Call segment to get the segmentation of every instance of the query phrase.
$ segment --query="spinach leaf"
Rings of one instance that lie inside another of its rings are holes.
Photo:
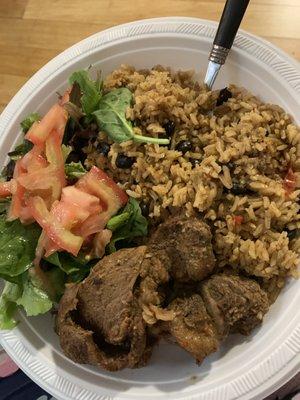
[[[76,162],[78,163],[72,162],[71,163],[65,164],[65,173],[68,178],[73,179],[78,179],[87,173],[86,169],[83,166],[81,162]]]
[[[76,82],[74,82],[72,86],[72,87],[69,98],[70,102],[74,105],[78,107],[81,107],[81,89],[78,83]]]
[[[89,274],[91,269],[97,262],[97,260],[92,260],[92,261],[83,266],[78,270],[73,272],[68,275],[68,282],[78,283],[85,279]]]
[[[24,139],[22,143],[16,146],[14,150],[8,153],[9,158],[10,156],[10,161],[3,169],[1,174],[8,179],[12,178],[15,165],[15,162],[27,153],[32,149],[33,145],[30,141]],[[33,123],[40,120],[40,116],[36,113],[32,113],[21,122],[21,126],[24,134],[29,130]]]
[[[0,215],[5,214],[6,214],[8,209],[10,205],[10,200],[8,199],[0,199]]]
[[[118,242],[125,241],[129,243],[136,237],[146,236],[148,232],[148,223],[146,219],[142,214],[139,204],[134,198],[130,198],[127,204],[119,214],[111,218],[107,224],[107,228],[111,230],[113,234],[111,241],[108,247],[109,252],[111,253],[116,251],[116,245]]]
[[[132,138],[133,132],[131,122],[127,120],[125,115],[127,108],[129,108],[131,104],[133,96],[130,90],[126,88],[119,88],[111,91],[103,96],[99,104],[99,109],[93,114],[95,115],[100,129],[104,131],[116,142],[123,142]]]
[[[6,166],[2,169],[1,174],[1,178],[4,178],[6,182],[7,181],[13,178],[15,166],[16,162],[14,160],[10,160]]]
[[[34,122],[36,122],[40,121],[41,118],[39,114],[37,113],[31,113],[20,123],[22,124],[20,124],[23,131],[23,133],[28,133],[26,132],[30,129]]]
[[[77,121],[76,121],[71,117],[69,117],[64,131],[63,142],[64,145],[68,145],[70,142],[72,138],[75,133],[77,126]]]
[[[14,318],[14,316],[17,306],[16,302],[22,294],[22,290],[19,285],[14,284],[6,281],[0,300],[0,329],[10,329],[14,328],[17,324],[17,322]]]
[[[72,282],[80,282],[89,274],[90,270],[95,264],[98,260],[92,260],[90,261],[86,259],[84,255],[80,253],[76,258],[70,254],[66,252],[55,252],[50,256],[44,259],[48,262],[60,268],[67,276],[67,281]]]
[[[68,275],[74,272],[77,272],[80,268],[88,263],[88,262],[84,257],[84,255],[80,254],[76,257],[66,252],[56,252],[44,259],[48,262],[58,267]]]
[[[81,71],[74,72],[69,79],[70,84],[78,84],[81,90],[82,95],[80,101],[81,101],[82,109],[87,116],[99,108],[98,107],[102,94],[99,90],[99,86],[98,82],[93,81],[86,70],[79,70]]]
[[[33,224],[25,226],[18,220],[7,222],[5,219],[5,215],[0,215],[0,274],[6,275],[12,277],[16,277],[29,269],[35,256],[35,251],[41,230],[37,224]]]
[[[10,158],[10,159],[15,161],[19,159],[31,150],[33,146],[33,144],[29,141],[25,139],[24,140],[22,144],[16,146],[16,148],[12,151],[8,153],[8,155]]]
[[[112,90],[101,98],[97,111],[94,112],[99,128],[105,132],[114,141],[119,143],[130,140],[133,140],[137,142],[147,143],[168,144],[170,139],[163,139],[143,136],[135,134],[133,130],[131,121],[126,119],[126,111],[130,106],[133,100],[133,96],[130,90],[126,88],[118,88]]]
[[[47,281],[47,286],[52,289],[46,293],[50,296],[49,297],[53,302],[58,303],[60,300],[65,290],[65,285],[67,278],[66,274],[58,267],[54,267],[44,273],[45,274],[45,278]]]

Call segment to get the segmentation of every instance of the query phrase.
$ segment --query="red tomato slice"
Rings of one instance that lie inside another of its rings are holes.
[[[75,235],[68,230],[63,227],[61,223],[56,219],[54,215],[51,215],[47,208],[45,201],[41,197],[37,196],[29,199],[29,206],[32,214],[37,223],[42,227],[49,239],[53,241],[58,247],[67,251],[76,256],[81,248],[83,241],[81,237]]]
[[[39,266],[41,260],[43,256],[45,251],[44,250],[47,239],[47,237],[44,231],[42,231],[38,241],[35,253],[35,258],[33,262],[35,266]]]
[[[59,104],[62,106],[70,100],[70,96],[71,88],[70,88],[68,89],[67,89],[61,98],[60,97]]]
[[[100,213],[102,210],[99,199],[97,197],[87,193],[80,190],[74,186],[68,186],[64,188],[63,187],[61,201],[65,203],[75,205],[85,210],[89,211],[89,214]]]
[[[286,195],[288,195],[292,193],[295,190],[296,186],[297,178],[292,168],[289,168],[287,173],[283,181],[283,186],[286,192]]]
[[[89,237],[89,236],[101,231],[104,229],[110,217],[104,212],[99,214],[98,213],[91,215],[78,227],[74,230],[75,233],[81,236],[85,239]]]
[[[119,209],[127,203],[128,197],[126,193],[110,178],[101,170],[94,166],[93,166],[90,171],[81,178],[76,184],[77,187],[82,190],[99,198],[104,211],[105,211],[109,218],[110,217],[115,214]]]
[[[54,242],[47,238],[47,240],[44,245],[45,253],[45,257],[48,257],[52,254],[56,252],[61,250]]]
[[[9,197],[12,193],[12,181],[8,181],[10,182],[0,182],[0,198],[4,198]]]
[[[89,217],[89,211],[85,210],[79,206],[61,201],[54,203],[51,210],[51,215],[66,229],[71,230],[75,226],[84,221]]]
[[[15,182],[14,186],[12,190],[12,199],[9,211],[8,212],[8,220],[11,221],[16,219],[20,217],[20,215],[24,199],[25,191],[25,190],[17,181],[18,177],[23,173],[24,173],[24,169],[22,166],[22,161],[18,160],[15,165],[13,177],[13,181]]]
[[[43,151],[43,147],[35,146],[19,160],[24,172],[28,171],[32,166],[32,170],[36,165],[39,169],[39,166],[47,166],[48,163],[42,155]]]
[[[33,155],[31,159],[29,164],[28,165],[27,170],[29,173],[40,169],[42,168],[46,168],[48,165],[48,163],[46,159],[41,155]]]
[[[42,119],[40,122],[34,123],[26,135],[25,138],[31,142],[36,145],[43,146],[43,145],[51,133],[52,131],[56,131],[59,137],[62,139],[64,132],[65,126],[67,121],[68,115],[65,109],[59,104],[55,104]]]
[[[51,165],[47,167],[39,169],[29,173],[22,174],[17,178],[17,182],[24,187],[27,191],[44,190],[52,188],[54,181],[57,180],[56,172]]]
[[[46,146],[45,151],[47,159],[50,164],[56,168],[57,172],[57,176],[61,185],[61,188],[65,186],[66,185],[66,181],[64,167],[64,160],[62,152],[61,143],[61,138],[56,131],[52,131],[46,142]]]

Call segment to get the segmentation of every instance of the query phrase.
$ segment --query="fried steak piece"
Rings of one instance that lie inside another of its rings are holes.
[[[146,362],[151,353],[147,346],[146,325],[142,317],[142,313],[135,295],[135,286],[138,282],[140,268],[147,250],[144,245],[138,248],[121,250],[109,256],[105,257],[95,266],[90,274],[82,283],[73,285],[68,287],[59,305],[57,325],[61,346],[66,355],[74,361],[80,363],[86,363],[98,366],[111,371],[115,371],[127,367],[135,367]]]
[[[182,298],[177,298],[169,305],[168,309],[173,310],[177,316],[171,321],[161,323],[161,332],[168,333],[176,340],[177,344],[187,351],[200,363],[208,355],[217,350],[221,341],[231,332],[238,332],[247,335],[258,325],[262,322],[263,317],[268,310],[269,306],[267,295],[255,281],[234,275],[216,274],[199,284],[197,294],[193,293]]]
[[[163,250],[170,260],[171,264],[170,275],[177,281],[181,282],[198,281],[202,280],[212,273],[215,265],[215,258],[213,253],[211,241],[212,237],[210,229],[208,225],[196,217],[188,218],[180,216],[169,218],[169,219],[160,225],[151,237],[149,244],[153,249],[153,251]]]
[[[57,321],[57,330],[60,337],[61,346],[66,355],[75,362],[91,364],[111,371],[142,366],[146,363],[151,355],[153,344],[162,336],[172,337],[176,343],[187,351],[200,363],[208,355],[217,350],[223,338],[231,332],[247,334],[260,323],[269,306],[266,294],[255,281],[232,274],[212,274],[216,262],[212,249],[210,228],[202,221],[196,218],[173,217],[159,226],[150,239],[148,246],[120,250],[113,254],[105,257],[93,268],[89,276],[81,283],[68,286],[59,306]]]

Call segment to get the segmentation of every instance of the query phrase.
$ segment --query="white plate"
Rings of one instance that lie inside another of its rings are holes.
[[[222,400],[245,399],[261,399],[282,385],[300,369],[300,281],[292,281],[285,289],[271,309],[262,326],[249,337],[231,336],[222,346],[220,351],[208,358],[200,367],[196,366],[191,357],[177,347],[161,343],[155,350],[149,365],[145,368],[111,373],[75,364],[62,355],[53,327],[53,321],[50,315],[34,318],[20,317],[21,322],[17,328],[10,332],[1,332],[0,337],[3,347],[25,372],[42,387],[59,399],[69,400],[148,399]],[[63,91],[67,84],[67,79],[72,71],[94,64],[106,74],[123,63],[129,63],[139,67],[149,67],[156,63],[183,69],[190,68],[204,72],[216,25],[208,21],[185,18],[163,18],[127,24],[94,35],[67,50],[54,59],[29,80],[8,105],[0,118],[0,128],[1,164],[19,135],[19,123],[28,112],[35,111],[44,112],[56,99],[56,91]],[[265,100],[280,104],[299,121],[300,76],[298,63],[270,44],[249,34],[241,33],[236,39],[234,47],[215,86],[222,87],[232,82],[246,87]]]

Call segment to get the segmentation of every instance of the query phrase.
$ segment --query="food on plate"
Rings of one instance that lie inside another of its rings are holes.
[[[8,154],[9,160],[2,172],[0,184],[0,277],[6,281],[0,302],[0,329],[11,329],[19,322],[14,312],[21,307],[29,317],[53,311],[57,313],[56,328],[63,352],[75,362],[91,364],[111,371],[147,365],[153,346],[165,337],[187,351],[199,364],[207,356],[218,349],[223,339],[232,332],[248,335],[259,325],[288,279],[299,276],[300,229],[300,130],[279,106],[264,103],[246,90],[232,85],[221,90],[210,91],[195,80],[191,72],[175,72],[160,66],[140,71],[128,66],[122,66],[103,79],[99,73],[94,80],[92,74],[85,70],[74,72],[69,79],[70,86],[44,116],[32,113],[22,121],[23,141]]]
[[[147,341],[146,330],[146,324],[142,316],[142,311],[138,305],[138,301],[135,290],[140,271],[140,266],[146,251],[144,246],[137,249],[123,249],[106,257],[95,266],[89,276],[82,282],[68,287],[60,303],[57,321],[57,328],[62,348],[67,356],[76,362],[92,364],[113,371],[128,367],[132,368],[145,363],[150,355],[150,345]]]
[[[215,259],[211,243],[212,237],[211,231],[208,225],[199,219],[194,217],[184,218],[179,216],[170,218],[163,223],[159,225],[155,232],[151,237],[150,242],[153,252],[166,252],[171,261],[172,266],[170,273],[173,278],[180,282],[197,281],[203,279],[213,271],[215,264]]]
[[[131,249],[123,249],[103,258],[93,269],[89,276],[83,282],[71,285],[67,288],[59,306],[57,322],[57,331],[60,337],[61,346],[66,355],[76,362],[88,363],[113,371],[127,367],[137,367],[145,364],[151,354],[151,348],[161,336],[171,335],[179,345],[189,352],[199,363],[209,354],[217,350],[220,342],[231,330],[247,334],[260,323],[269,306],[267,295],[255,281],[233,275],[216,274],[205,280],[202,279],[211,273],[210,269],[195,276],[197,278],[184,288],[169,290],[168,285],[178,280],[174,269],[179,261],[170,255],[167,241],[165,247],[159,250],[151,244]],[[209,261],[208,257],[204,258],[199,257],[198,267],[194,262],[194,270],[203,271],[203,260]],[[195,261],[194,255],[186,253],[184,262]],[[167,221],[158,228],[172,224]],[[177,259],[181,259],[179,251]],[[179,241],[184,237],[180,234]],[[198,247],[205,249],[203,244]]]
[[[163,331],[171,335],[179,345],[189,352],[199,363],[208,355],[218,349],[220,342],[230,332],[239,332],[243,334],[249,334],[255,327],[261,323],[263,317],[268,310],[269,306],[266,294],[255,281],[237,276],[231,275],[215,274],[210,278],[201,283],[198,287],[198,291],[189,293],[172,301],[168,307],[168,309],[174,312],[175,318],[161,324]]]

